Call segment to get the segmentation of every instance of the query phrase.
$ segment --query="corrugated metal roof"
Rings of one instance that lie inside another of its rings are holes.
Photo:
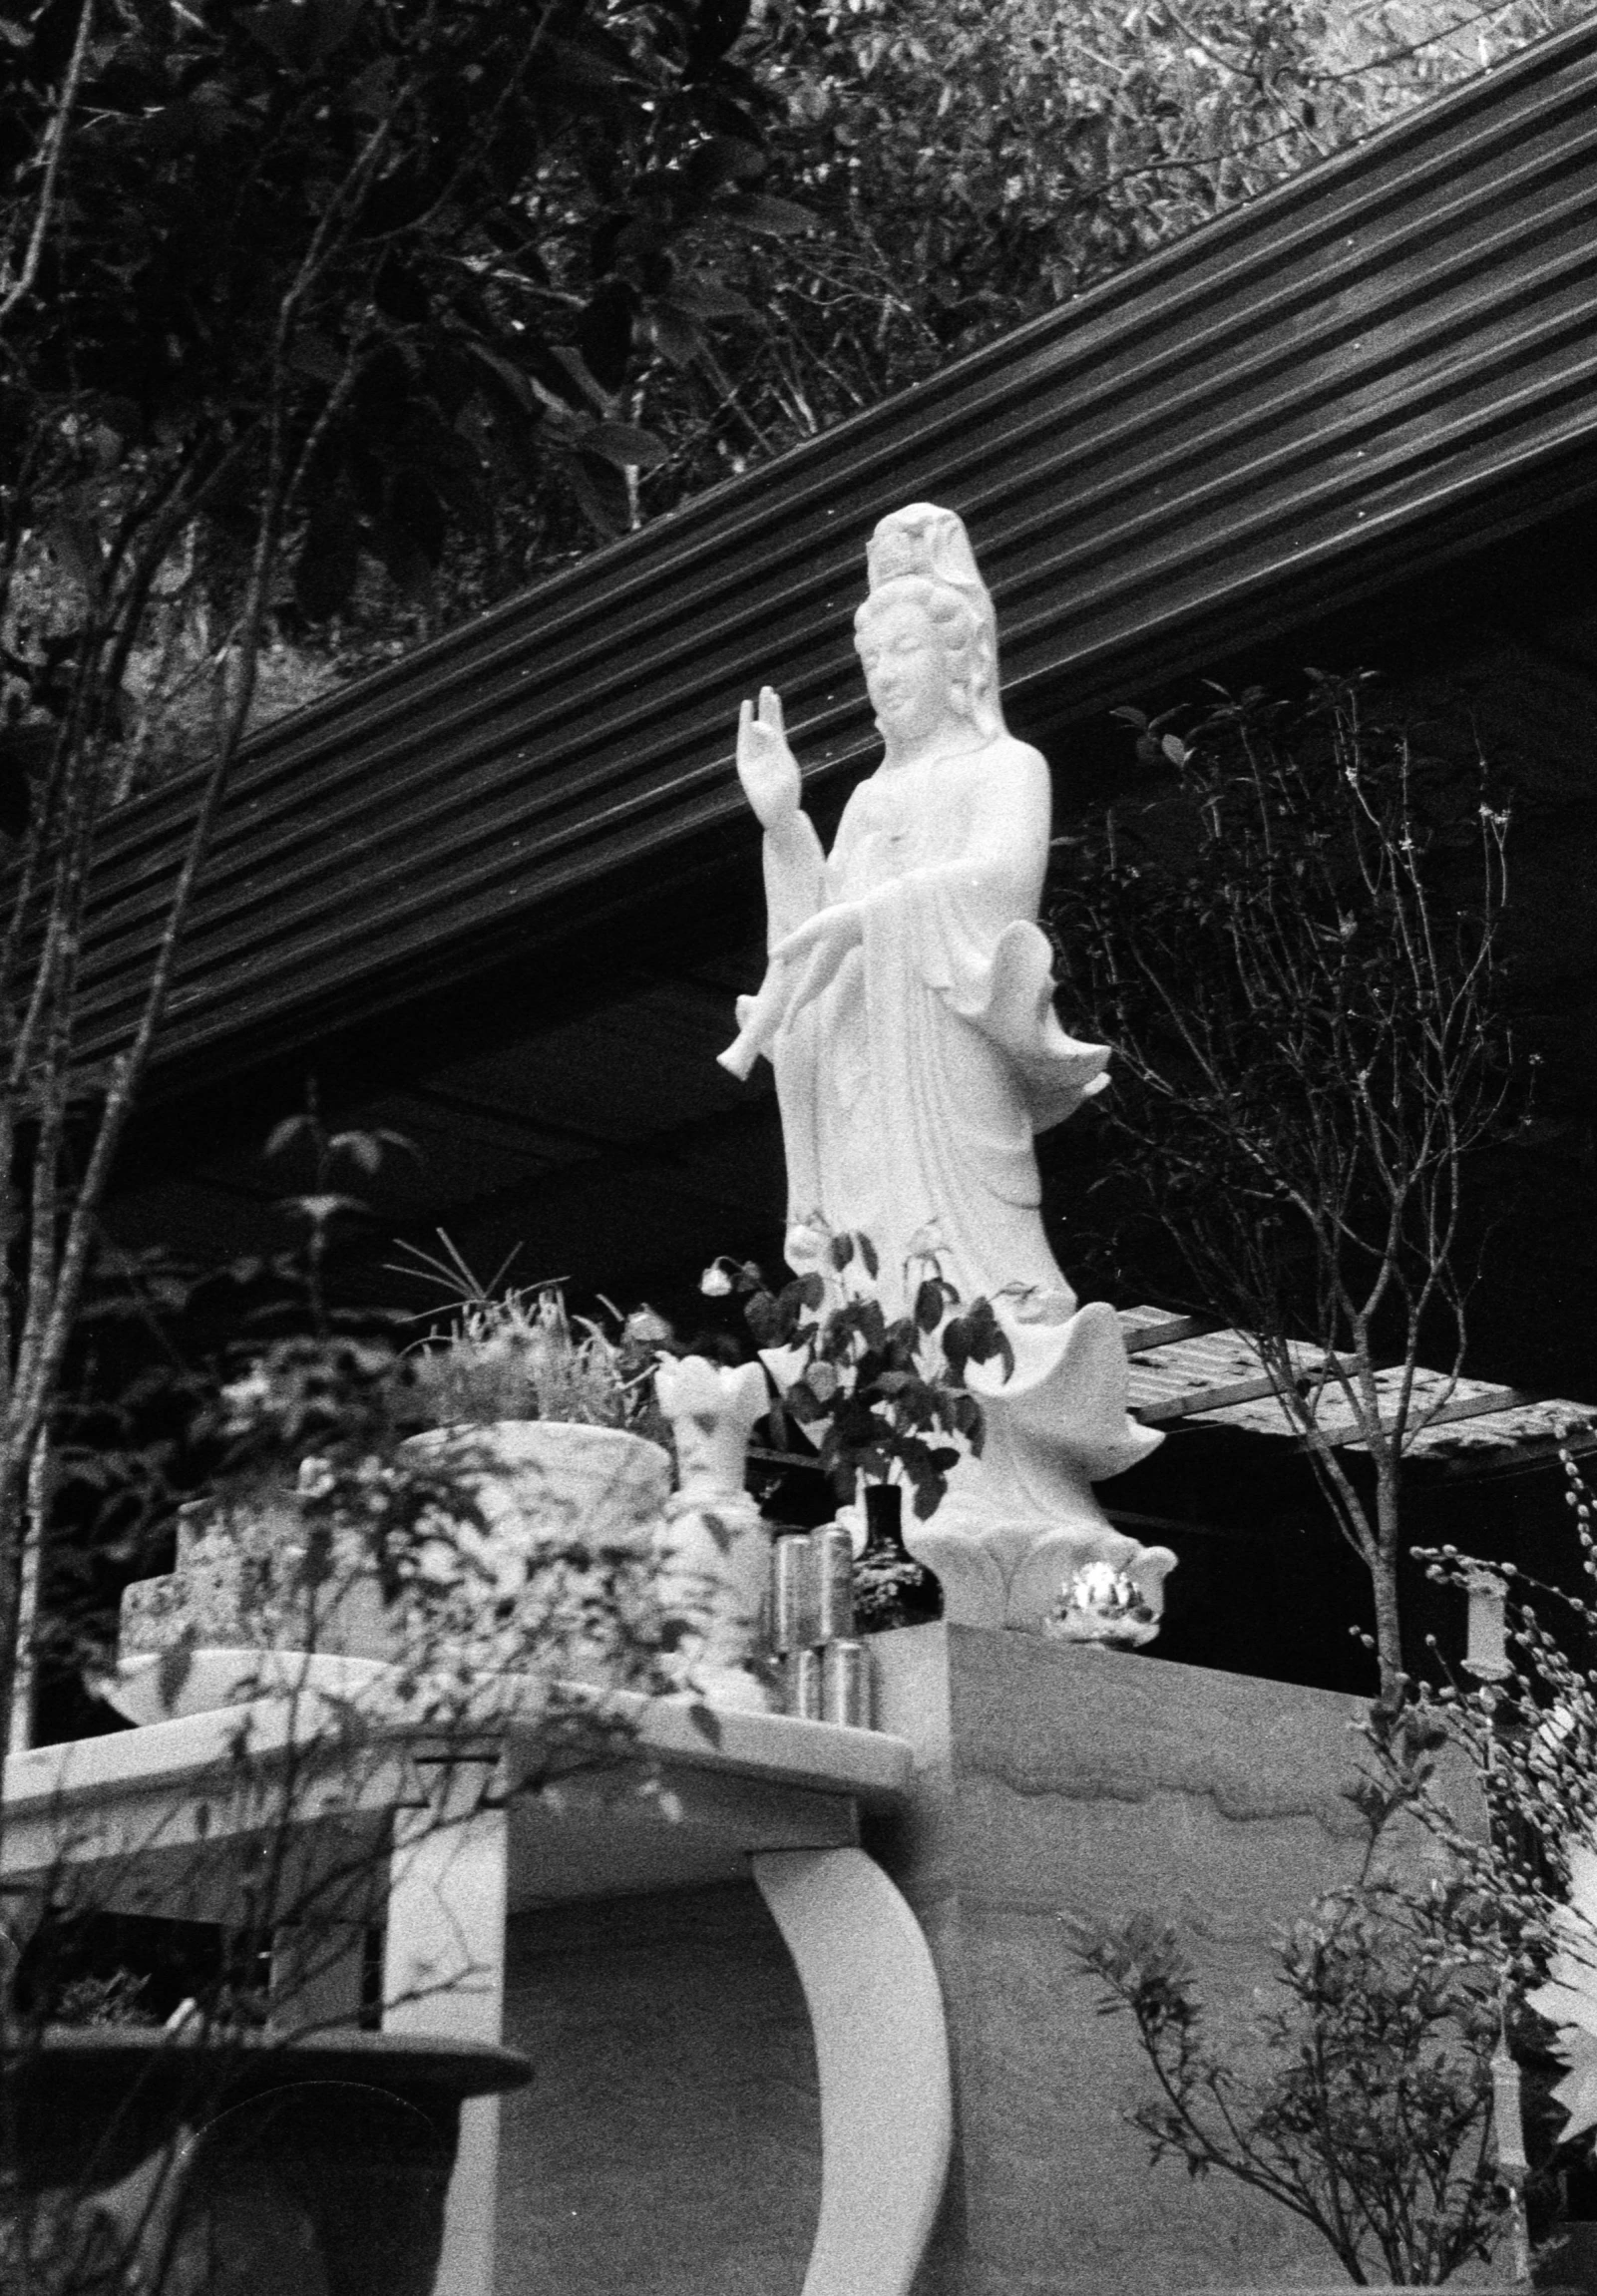
[[[866,534],[883,510],[923,496],[964,513],[999,602],[1006,684],[1075,716],[1397,579],[1597,489],[1597,22],[1549,42],[914,390],[590,560],[383,673],[268,731],[240,765],[205,872],[163,1046],[186,1055],[298,1006],[311,1018],[398,994],[419,968],[489,957],[558,897],[720,830],[749,835],[729,764],[737,698],[761,679],[778,684],[810,770],[832,775],[863,760],[871,738],[848,643]],[[195,787],[184,782],[130,807],[109,827],[84,974],[86,1051],[105,1050],[127,1024]]]

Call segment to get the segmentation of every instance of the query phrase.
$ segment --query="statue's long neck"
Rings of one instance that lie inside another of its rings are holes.
[[[893,771],[976,754],[990,745],[990,738],[967,719],[961,718],[949,722],[920,740],[906,745],[896,743],[890,735],[884,735],[884,768]]]

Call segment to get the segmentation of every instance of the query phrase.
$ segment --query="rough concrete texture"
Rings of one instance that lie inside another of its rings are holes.
[[[1360,1765],[1354,1702],[1319,1692],[991,1631],[933,1626],[879,1640],[879,1724],[915,1740],[920,1763],[908,1812],[865,1836],[921,1915],[944,1983],[954,2048],[959,2151],[944,2217],[917,2296],[1146,2296],[1149,2289],[1323,2284],[1338,2270],[1329,2248],[1291,2216],[1215,2176],[1194,2184],[1177,2163],[1150,2166],[1147,2142],[1121,2116],[1153,2092],[1127,2018],[1096,2015],[1099,1988],[1073,1964],[1063,1917],[1119,1916],[1147,1907],[1178,1923],[1217,2021],[1244,2027],[1273,1966],[1272,1934],[1350,1872],[1360,1841],[1360,1821],[1341,1795]]]
[[[1273,1935],[1354,1868],[1361,1826],[1342,1794],[1361,1764],[1357,1702],[1340,1696],[993,1630],[931,1626],[875,1638],[880,1725],[914,1742],[918,1769],[903,1813],[869,1822],[865,1841],[898,1882],[926,1928],[944,1987],[955,2056],[957,2159],[919,2296],[1142,2296],[1177,2290],[1328,2286],[1338,2272],[1330,2250],[1294,2218],[1215,2176],[1194,2184],[1175,2163],[1150,2166],[1147,2143],[1122,2114],[1153,2092],[1126,2018],[1097,2015],[1098,1987],[1072,1963],[1064,1919],[1158,1910],[1179,1924],[1218,2023],[1243,2031],[1274,1966]],[[506,2038],[535,2059],[535,2086],[506,2102],[500,2296],[798,2296],[819,2202],[819,2137],[814,2063],[804,2002],[777,1933],[752,1889],[733,1886],[527,1913],[512,1922]]]
[[[751,1884],[567,1906],[512,1919],[507,1972],[506,2041],[535,2060],[534,2086],[504,2101],[497,2296],[799,2296],[819,2207],[820,2142],[815,2064],[805,2001],[779,1935]]]

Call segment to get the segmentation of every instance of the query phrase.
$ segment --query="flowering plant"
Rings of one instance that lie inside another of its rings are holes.
[[[1464,1591],[1475,1614],[1465,1671],[1476,1679],[1416,1689],[1404,1730],[1372,1735],[1390,1771],[1408,1782],[1418,1812],[1497,1909],[1512,1997],[1539,2020],[1566,2077],[1552,2090],[1551,2105],[1563,2124],[1548,2131],[1555,2142],[1590,2144],[1597,2124],[1597,1678],[1590,1661],[1597,1630],[1597,1506],[1567,1437],[1559,1449],[1579,1551],[1571,1585],[1539,1582],[1509,1561],[1484,1563],[1449,1546],[1419,1553],[1432,1578]],[[1411,1751],[1415,1740],[1459,1750],[1492,1820],[1485,1832],[1453,1808],[1446,1775]]]
[[[963,1306],[958,1291],[940,1272],[934,1245],[919,1257],[924,1272],[912,1287],[908,1312],[890,1318],[878,1294],[879,1257],[869,1237],[857,1232],[830,1233],[817,1219],[803,1233],[815,1241],[816,1264],[774,1293],[755,1264],[717,1261],[700,1282],[710,1295],[740,1294],[747,1323],[781,1391],[777,1409],[806,1429],[841,1496],[852,1500],[858,1478],[883,1482],[896,1466],[913,1490],[915,1513],[924,1520],[936,1510],[964,1445],[979,1455],[985,1434],[981,1405],[964,1380],[968,1363],[999,1357],[1007,1374],[1014,1367],[1011,1345],[986,1298]]]

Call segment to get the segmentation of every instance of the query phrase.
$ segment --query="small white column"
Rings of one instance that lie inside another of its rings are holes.
[[[507,1893],[508,1820],[504,1806],[487,1802],[485,1764],[472,1760],[439,1765],[437,1788],[422,1805],[396,1811],[384,1964],[383,2031],[498,2045],[502,2036]],[[493,2296],[499,2144],[499,2103],[490,2097],[467,2100],[462,2104],[458,2152],[447,2198],[444,2238],[434,2296]]]

